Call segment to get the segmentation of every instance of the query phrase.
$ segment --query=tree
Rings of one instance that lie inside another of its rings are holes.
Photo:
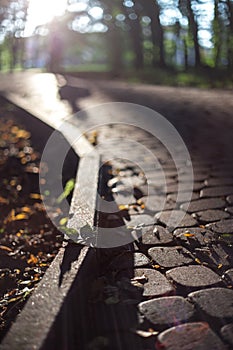
[[[7,42],[8,50],[10,54],[10,65],[11,71],[19,61],[22,65],[23,58],[24,46],[24,41],[22,40],[22,36],[25,26],[26,21],[28,4],[28,0],[21,0],[17,1],[11,0],[1,0],[0,19],[0,26],[2,35],[6,38],[8,38]]]
[[[228,49],[227,50],[228,64],[228,68],[231,70],[233,70],[233,2],[230,0],[226,0],[227,10],[228,19],[229,23],[227,27],[228,28],[227,33],[227,45]]]
[[[153,48],[153,62],[152,62],[154,67],[160,66],[161,67],[165,67],[165,60],[164,39],[164,33],[163,28],[160,22],[160,7],[157,1],[151,0],[145,0],[147,1],[143,2],[145,14],[151,19],[151,29]]]
[[[136,0],[135,1],[134,5],[132,8],[128,9],[124,6],[124,13],[126,17],[126,21],[130,29],[128,33],[129,33],[133,51],[134,51],[134,68],[137,69],[142,69],[144,65],[143,44],[142,32],[141,21],[141,17],[142,7],[140,1]]]
[[[198,23],[197,14],[196,16],[192,7],[192,1],[190,0],[179,0],[179,8],[182,14],[188,18],[189,22],[189,29],[193,39],[195,56],[195,67],[200,67],[201,65],[201,61],[200,48],[198,38]]]

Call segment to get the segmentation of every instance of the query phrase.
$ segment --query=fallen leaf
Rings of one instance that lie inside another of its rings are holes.
[[[43,197],[41,194],[36,193],[30,193],[29,197],[32,199],[41,199],[42,201]]]
[[[120,210],[128,210],[129,209],[129,205],[119,205],[118,208]]]
[[[29,216],[25,213],[19,213],[21,214],[17,214],[14,218],[14,221],[21,220],[29,219]]]
[[[0,197],[0,204],[8,204],[9,202],[7,199],[1,196]]]
[[[151,329],[147,330],[149,331],[141,330],[133,330],[133,332],[142,337],[146,338],[157,335],[160,332],[156,331],[155,331]]]
[[[132,281],[136,281],[141,283],[145,283],[148,282],[148,277],[144,274],[141,276],[136,276],[130,280]]]
[[[67,219],[69,218],[65,217],[61,219],[60,218],[59,224],[62,226],[66,225],[67,221],[69,220]]]
[[[6,246],[2,245],[0,245],[0,249],[3,250],[10,252],[14,251],[10,248]]]
[[[30,207],[26,206],[25,206],[21,208],[22,212],[26,213],[30,213],[28,214],[32,213],[32,209]]]
[[[195,262],[199,263],[197,264],[202,264],[200,260],[197,258],[195,258]]]
[[[161,268],[161,266],[157,264],[156,265],[152,265],[153,268],[157,269]]]
[[[29,259],[27,261],[28,264],[34,264],[38,263],[38,258],[32,254],[31,254]]]
[[[186,237],[194,237],[195,235],[195,234],[187,232],[187,233],[182,234]]]

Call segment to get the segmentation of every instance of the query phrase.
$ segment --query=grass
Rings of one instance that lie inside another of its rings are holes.
[[[142,71],[130,71],[125,74],[128,81],[136,82],[140,82],[159,85],[176,86],[186,87],[187,86],[202,88],[233,88],[233,74],[229,74],[228,70],[221,70],[217,71],[213,69],[200,68],[196,70],[192,69],[188,71],[180,71],[169,69],[166,70],[162,69],[146,69]]]
[[[115,74],[111,70],[107,64],[96,64],[83,64],[75,66],[69,66],[65,67],[62,73],[66,73],[84,78],[95,79],[116,79],[136,83],[143,83],[157,85],[205,88],[218,88],[233,89],[233,72],[230,73],[227,69],[221,69],[217,70],[209,67],[205,67],[197,69],[191,68],[186,71],[179,70],[170,68],[166,69],[145,67],[147,68],[140,70],[126,69],[119,73]],[[33,71],[46,71],[46,69],[33,69]],[[21,71],[20,67],[17,67],[14,72]]]

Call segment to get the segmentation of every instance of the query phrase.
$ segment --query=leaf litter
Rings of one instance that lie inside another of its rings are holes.
[[[15,121],[16,110],[9,112],[4,104],[0,109],[0,214],[0,334],[0,341],[9,328],[12,322],[23,307],[27,299],[43,276],[47,268],[57,253],[62,243],[63,236],[51,223],[47,215],[42,201],[43,197],[46,193],[40,195],[39,184],[39,176],[40,170],[49,169],[46,164],[40,165],[40,153],[35,150],[31,138],[31,133]],[[64,192],[57,201],[61,201],[71,193],[75,182],[72,178],[65,188]],[[57,215],[62,224],[66,224],[66,219],[67,213],[63,213],[62,209]],[[51,211],[54,210],[51,204]]]

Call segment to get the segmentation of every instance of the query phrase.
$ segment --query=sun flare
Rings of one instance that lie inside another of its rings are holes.
[[[28,15],[26,27],[26,33],[27,35],[31,35],[36,27],[47,23],[51,21],[54,17],[59,16],[60,16],[64,13],[67,6],[67,0],[30,0],[29,3],[28,11]]]

